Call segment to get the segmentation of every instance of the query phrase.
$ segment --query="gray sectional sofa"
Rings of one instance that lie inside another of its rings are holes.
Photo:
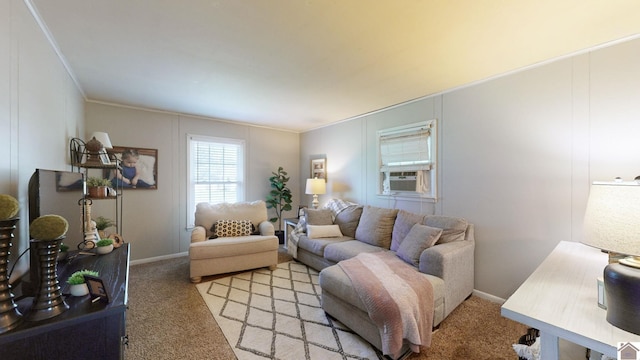
[[[319,281],[322,288],[322,306],[325,311],[342,322],[376,347],[382,349],[379,330],[369,318],[365,307],[341,267],[332,265],[363,252],[393,251],[403,260],[413,266],[434,286],[434,309],[433,326],[435,327],[472,293],[474,285],[474,226],[463,219],[454,217],[416,214],[401,210],[351,204],[342,206],[338,209],[308,210],[303,220],[296,230],[295,243],[288,242],[297,260],[321,272]],[[416,236],[416,229],[431,231],[435,237],[425,242],[425,236]]]

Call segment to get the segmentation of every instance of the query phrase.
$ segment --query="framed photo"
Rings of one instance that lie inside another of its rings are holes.
[[[304,212],[307,207],[308,206],[299,206],[298,213],[298,218],[299,218],[304,215]]]
[[[102,151],[101,151],[99,155],[101,163],[104,165],[110,165],[111,163],[110,157],[109,157],[108,153],[104,150]]]
[[[326,170],[326,158],[322,158],[324,159],[315,159],[311,160],[311,178],[325,179],[325,183],[327,181]]]
[[[115,146],[109,150],[109,155],[120,165],[119,169],[109,169],[105,170],[104,177],[109,179],[115,184],[125,189],[157,189],[157,176],[158,150],[155,149]]]
[[[92,298],[92,302],[100,301],[108,304],[110,300],[107,291],[101,278],[93,276],[88,275],[84,275],[85,283],[87,284],[91,298]]]

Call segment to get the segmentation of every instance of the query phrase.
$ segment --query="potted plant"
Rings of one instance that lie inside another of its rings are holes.
[[[70,286],[70,292],[72,296],[83,296],[88,294],[89,292],[88,288],[85,282],[84,275],[97,276],[100,274],[96,271],[88,270],[84,270],[76,271],[67,279],[67,282]]]
[[[57,255],[57,261],[61,261],[67,258],[69,246],[63,243],[61,243],[59,249],[60,249],[58,254]]]
[[[96,242],[97,249],[96,250],[98,254],[105,254],[110,253],[113,249],[114,248],[112,239],[102,239]]]
[[[284,243],[284,233],[282,229],[282,216],[283,212],[292,210],[292,196],[291,191],[286,184],[290,179],[287,172],[280,166],[276,172],[272,172],[272,175],[269,179],[271,187],[270,193],[267,195],[266,202],[268,209],[273,208],[275,211],[275,217],[269,219],[270,222],[278,222],[278,227],[276,232],[281,244]]]
[[[111,181],[108,179],[97,177],[87,177],[87,184],[89,196],[95,198],[103,198],[108,197],[109,189],[111,186]]]
[[[115,222],[112,220],[102,216],[99,216],[94,220],[96,224],[96,228],[101,239],[102,238],[106,238],[104,230],[107,228],[115,225]]]

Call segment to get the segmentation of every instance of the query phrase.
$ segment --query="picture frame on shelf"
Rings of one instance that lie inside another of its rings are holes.
[[[323,158],[319,159],[312,159],[311,162],[311,178],[325,179],[325,183],[327,181],[326,166],[326,158]]]
[[[300,207],[299,205],[298,211],[298,215],[297,217],[299,218],[303,216],[304,214],[304,212],[307,207],[306,205],[301,205]]]
[[[111,160],[108,153],[104,150],[102,150],[99,154],[100,162],[101,160],[102,165],[112,165]]]

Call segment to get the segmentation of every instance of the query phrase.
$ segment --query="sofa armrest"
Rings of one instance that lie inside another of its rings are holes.
[[[273,223],[269,221],[264,221],[259,224],[259,231],[261,235],[275,235],[275,231]]]
[[[432,275],[443,279],[445,286],[445,317],[471,294],[474,288],[474,257],[475,243],[472,238],[469,240],[457,241],[434,246],[424,250],[420,257],[419,268],[420,272]]]
[[[204,242],[207,238],[206,233],[206,229],[202,226],[195,226],[192,231],[191,236],[191,243],[200,242]]]

